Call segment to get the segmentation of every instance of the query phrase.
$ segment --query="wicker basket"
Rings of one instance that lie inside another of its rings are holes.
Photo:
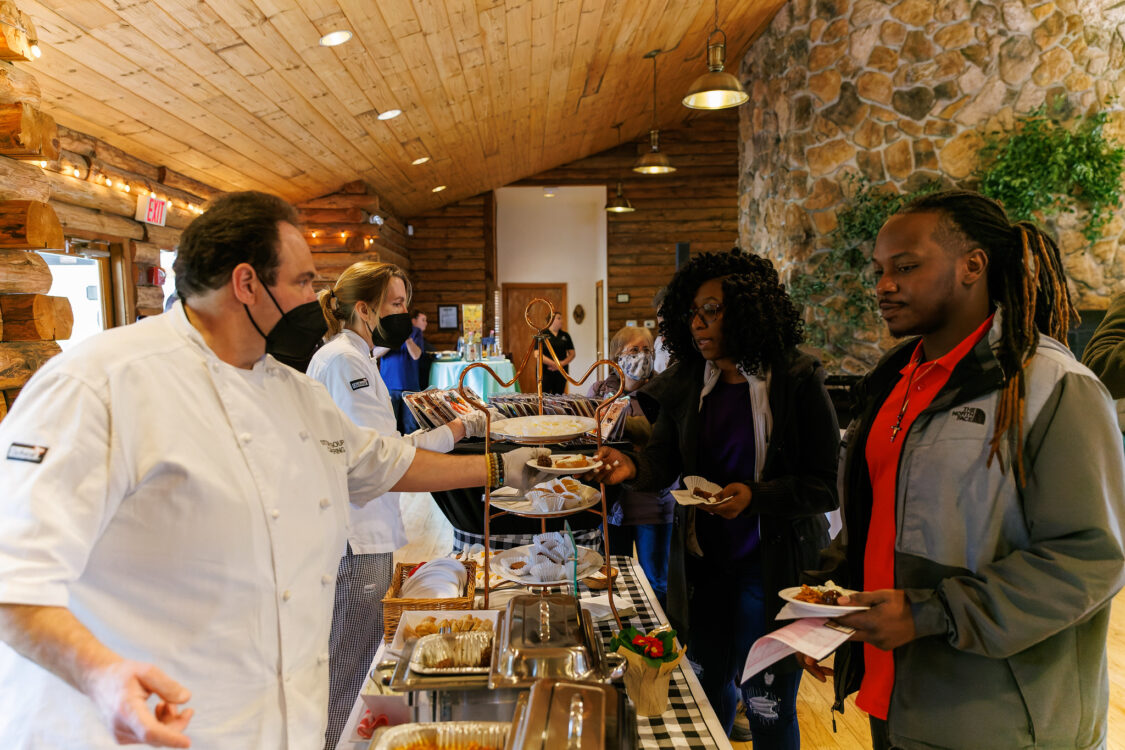
[[[461,561],[467,570],[467,582],[465,595],[461,597],[436,599],[416,598],[400,598],[401,587],[409,574],[420,563],[396,563],[391,586],[383,601],[384,640],[388,644],[393,641],[402,613],[409,610],[472,610],[475,602],[476,572],[477,566],[474,561]]]

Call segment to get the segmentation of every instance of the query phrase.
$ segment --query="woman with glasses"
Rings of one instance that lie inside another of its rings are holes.
[[[836,417],[823,384],[825,372],[817,361],[797,349],[803,331],[799,316],[769,260],[736,251],[729,254],[701,254],[675,274],[663,304],[660,330],[675,363],[644,390],[641,399],[652,399],[658,407],[650,441],[632,456],[603,447],[598,479],[654,492],[681,477],[700,476],[720,486],[723,501],[714,505],[676,506],[668,580],[668,615],[688,646],[706,693],[729,734],[741,692],[756,750],[800,747],[795,705],[800,676],[796,660],[787,658],[738,687],[742,669],[752,642],[780,624],[773,619],[783,603],[777,592],[798,583],[801,570],[817,567],[818,551],[828,542],[826,513],[837,508],[836,473],[839,432]]]
[[[635,543],[638,559],[662,607],[666,606],[668,557],[670,551],[672,510],[674,503],[668,491],[650,492],[615,487],[610,490],[609,541],[611,555],[632,555]],[[626,325],[611,338],[609,358],[619,365],[624,373],[624,388],[621,396],[631,398],[625,424],[625,438],[637,450],[643,448],[651,434],[652,428],[634,395],[652,380],[654,373],[654,354],[653,337],[648,329]],[[615,370],[607,378],[592,385],[588,395],[599,400],[613,395],[622,383]]]

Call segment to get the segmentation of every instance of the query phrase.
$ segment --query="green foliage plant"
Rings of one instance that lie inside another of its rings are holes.
[[[1103,132],[1108,113],[1101,111],[1076,118],[1070,127],[1053,118],[1044,106],[1017,120],[1011,131],[990,131],[985,137],[985,145],[980,153],[980,167],[976,174],[981,192],[1000,201],[1013,220],[1043,220],[1062,213],[1076,213],[1081,207],[1087,214],[1082,233],[1091,244],[1099,239],[1101,231],[1121,205],[1122,178],[1125,165],[1125,148],[1108,140]]]
[[[871,251],[878,232],[887,219],[916,197],[940,188],[940,182],[929,182],[910,193],[898,193],[884,184],[872,184],[866,177],[849,173],[844,178],[843,191],[848,198],[847,205],[837,212],[837,227],[828,235],[832,245],[809,273],[791,278],[787,289],[797,305],[818,310],[805,324],[806,340],[814,347],[841,354],[860,330],[880,331],[874,288],[875,282],[871,262]],[[829,320],[841,325],[847,333],[846,339],[832,339],[827,328]],[[839,295],[838,308],[826,313],[820,303],[827,297]]]

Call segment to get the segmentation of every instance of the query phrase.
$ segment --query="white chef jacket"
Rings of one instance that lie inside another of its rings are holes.
[[[357,425],[372,429],[386,437],[401,437],[416,446],[432,451],[445,453],[451,450],[455,442],[451,429],[447,425],[431,431],[420,431],[404,437],[399,433],[390,395],[367,343],[356,333],[346,328],[315,353],[306,373],[324,385],[335,402]],[[405,545],[407,540],[397,493],[391,491],[362,506],[349,506],[350,528],[349,540],[354,554],[390,553]]]
[[[355,427],[317,382],[265,356],[248,371],[224,363],[208,347],[177,303],[168,313],[100,334],[51,360],[27,385],[0,430],[0,602],[68,607],[99,640],[124,657],[152,663],[191,690],[195,715],[185,733],[202,749],[319,748],[323,743],[328,701],[328,644],[338,562],[345,548],[348,498],[361,502],[384,493],[400,479],[415,456],[413,446]],[[0,643],[0,748],[117,748],[88,698]]]

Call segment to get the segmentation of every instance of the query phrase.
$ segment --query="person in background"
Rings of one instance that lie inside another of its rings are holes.
[[[891,351],[855,388],[858,415],[847,431],[842,483],[844,529],[824,555],[826,567],[816,576],[862,592],[841,598],[839,604],[870,607],[835,619],[857,631],[836,653],[835,672],[836,710],[858,689],[857,705],[869,714],[873,748],[1104,748],[1109,692],[1106,645],[1111,600],[1125,581],[1125,458],[1107,390],[1062,344],[1074,315],[1058,248],[1050,237],[1030,222],[1011,224],[999,203],[974,192],[954,190],[919,197],[882,225],[873,250],[879,308],[891,335],[910,338]],[[826,671],[804,657],[805,667],[822,679]]]
[[[415,309],[410,318],[412,328],[406,339],[398,347],[393,347],[380,358],[380,369],[383,380],[390,394],[398,432],[407,434],[419,429],[417,424],[403,400],[402,392],[414,392],[422,390],[420,379],[420,360],[425,350],[424,332],[427,324],[426,314]]]
[[[658,492],[680,477],[702,477],[720,486],[723,503],[676,507],[668,574],[667,615],[688,646],[688,657],[701,668],[700,681],[728,735],[732,730],[741,693],[757,750],[800,747],[795,701],[802,671],[793,658],[753,677],[740,691],[738,683],[752,642],[780,625],[774,618],[784,603],[776,592],[798,583],[802,571],[815,565],[819,550],[828,542],[826,513],[837,508],[836,477],[840,429],[824,385],[825,371],[815,359],[796,348],[803,338],[800,317],[768,259],[736,251],[728,254],[700,253],[678,271],[668,286],[661,331],[675,362],[641,392],[659,405],[652,435],[644,449],[630,456],[606,446],[598,451],[603,467],[594,476],[610,484],[627,483],[637,490]]]
[[[330,340],[315,353],[306,374],[324,385],[335,403],[357,425],[374,430],[383,437],[399,437],[391,399],[371,352],[376,345],[401,353],[412,326],[407,310],[411,290],[407,275],[394,264],[367,261],[354,264],[343,272],[333,287],[318,293]],[[382,598],[390,588],[394,568],[393,552],[407,543],[398,492],[388,492],[359,507],[349,506],[350,530],[346,552],[339,564],[329,648],[330,662],[329,720],[325,741],[326,750],[334,749],[383,636]],[[446,454],[463,437],[484,434],[485,416],[476,411],[436,429],[406,436],[407,442],[424,449]]]
[[[575,350],[573,342],[569,334],[562,329],[563,317],[561,312],[555,312],[548,329],[548,339],[562,366],[561,372],[544,346],[543,355],[542,388],[544,393],[557,394],[565,393],[567,382],[563,372],[569,373],[569,363],[575,358]]]
[[[611,487],[609,529],[610,554],[632,556],[635,544],[638,559],[662,608],[666,606],[668,560],[671,545],[673,497],[667,492],[644,492],[625,487]],[[650,332],[644,328],[625,326],[611,338],[609,357],[621,367],[625,375],[622,396],[631,398],[625,424],[625,439],[631,443],[635,451],[642,450],[652,433],[652,427],[635,396],[653,377],[653,340]],[[607,378],[592,385],[588,395],[599,400],[612,396],[622,384],[616,372],[611,370]]]
[[[655,355],[653,368],[655,375],[664,372],[668,367],[670,363],[670,355],[668,350],[664,343],[664,339],[662,335],[657,335],[653,345]],[[662,287],[655,295],[653,301],[653,306],[656,311],[656,316],[658,327],[663,323],[662,306],[667,293],[667,287]]]
[[[167,313],[100,333],[52,359],[32,377],[0,427],[0,443],[7,448],[0,479],[0,745],[7,750],[70,748],[105,750],[129,743],[228,750],[271,748],[306,750],[323,744],[328,696],[327,654],[334,577],[347,537],[347,502],[361,505],[389,491],[425,491],[507,483],[526,487],[539,477],[523,465],[541,452],[522,448],[499,459],[435,454],[355,426],[319,384],[273,357],[277,351],[296,364],[310,357],[326,330],[313,286],[317,271],[292,206],[273,195],[246,191],[221,196],[183,231],[175,264],[178,303]]]
[[[1083,354],[1083,364],[1090,368],[1109,389],[1111,397],[1115,399],[1118,418],[1120,428],[1125,432],[1125,292],[1116,296],[1110,303],[1105,316],[1087,345]]]

